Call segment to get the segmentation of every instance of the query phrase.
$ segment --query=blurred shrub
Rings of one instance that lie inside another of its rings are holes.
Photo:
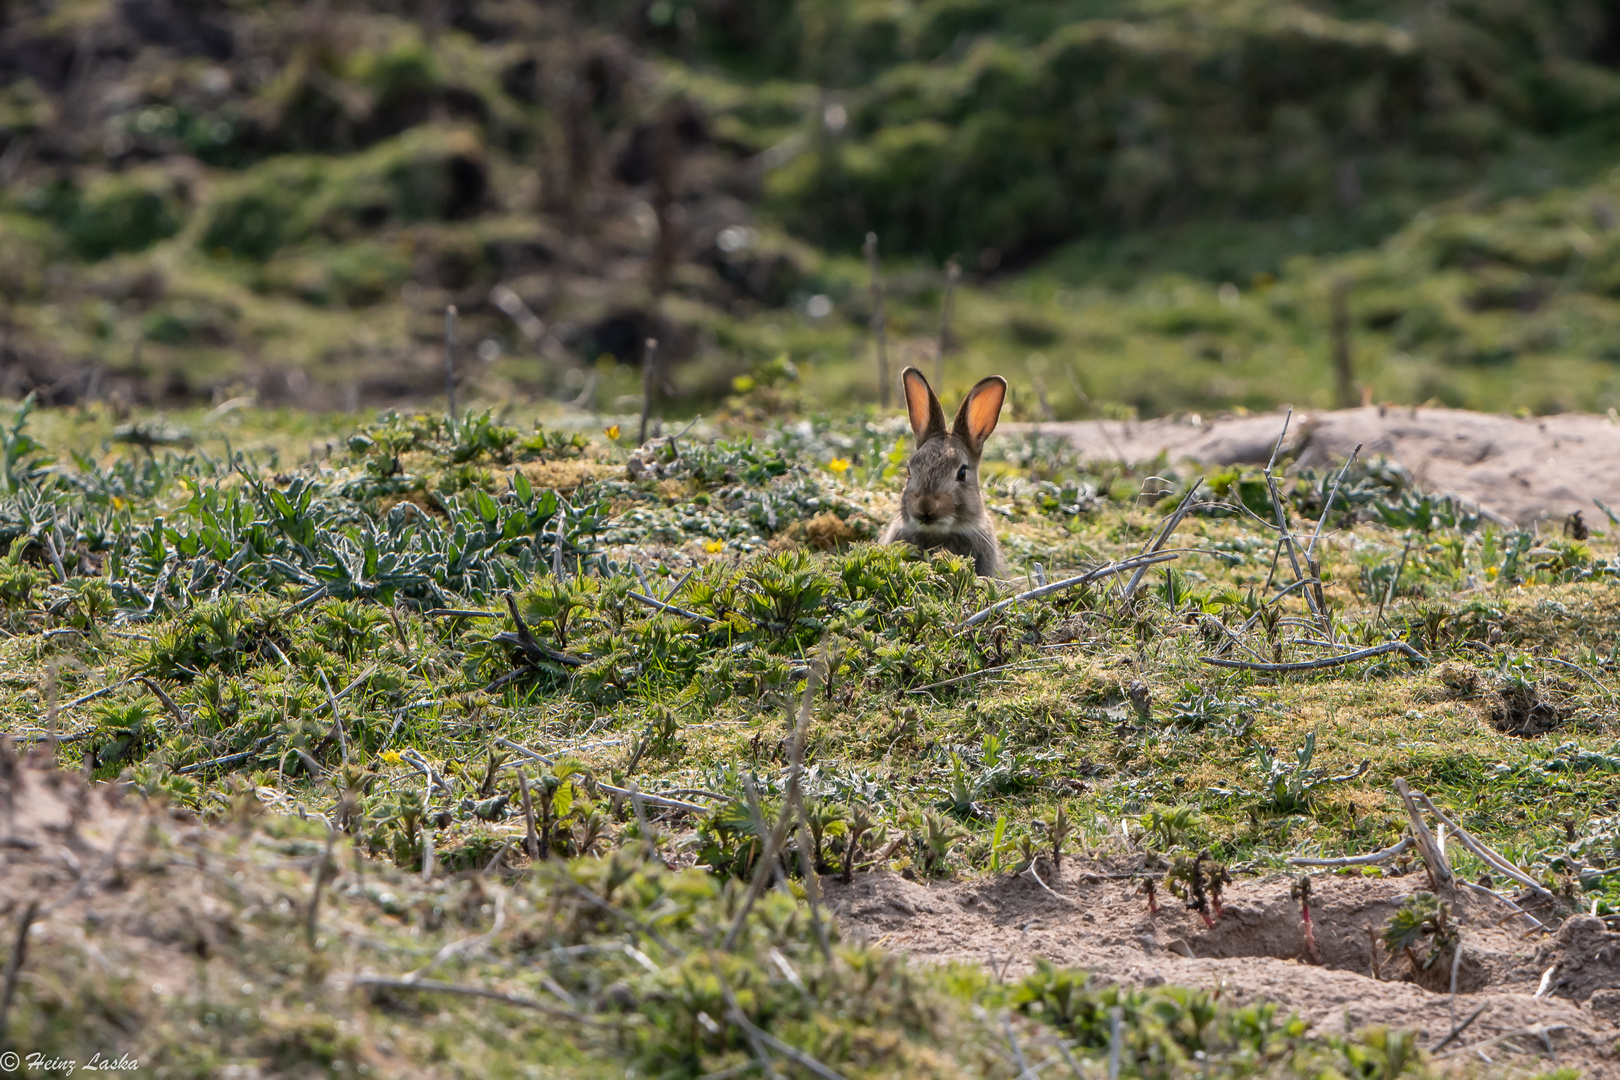
[[[231,192],[217,199],[201,240],[203,249],[263,261],[283,245],[316,236],[342,241],[391,224],[462,219],[473,215],[483,206],[488,186],[487,165],[481,143],[469,132],[424,126],[348,159],[287,158],[269,161],[246,173]]]
[[[218,303],[204,298],[184,296],[160,303],[146,313],[141,322],[143,335],[146,340],[160,344],[175,346],[195,345],[224,346],[233,339],[233,326],[242,313],[234,305]]]
[[[944,0],[902,5],[804,0],[782,18],[798,30],[782,59],[805,75],[851,86],[872,80],[844,105],[847,125],[822,124],[814,149],[774,175],[770,192],[787,219],[823,243],[854,247],[873,228],[893,247],[942,255],[993,249],[1002,257],[1042,248],[1085,231],[1116,230],[1212,210],[1252,217],[1356,207],[1364,198],[1417,180],[1444,181],[1525,131],[1550,135],[1620,111],[1620,76],[1585,60],[1591,28],[1574,6],[1527,0],[1425,9],[1339,4],[1342,18],[1294,4],[1231,0],[1202,4],[1096,5],[1110,17],[1082,19],[1062,4]]]
[[[98,177],[82,189],[64,183],[31,201],[62,227],[71,252],[83,258],[96,260],[121,252],[139,251],[178,232],[187,211],[172,179],[155,170],[139,170],[126,173]]]
[[[381,135],[393,135],[425,120],[443,92],[443,73],[433,53],[418,36],[412,35],[398,40],[385,50],[362,53],[351,59],[347,67],[353,81],[371,96],[370,126]]]

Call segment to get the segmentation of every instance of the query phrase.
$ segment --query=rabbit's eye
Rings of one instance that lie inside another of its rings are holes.
[[[957,473],[957,482],[966,483],[969,467],[966,463],[959,465]]]

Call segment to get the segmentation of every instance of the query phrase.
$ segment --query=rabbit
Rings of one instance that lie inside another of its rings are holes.
[[[908,462],[909,477],[902,496],[901,509],[880,535],[880,543],[908,542],[926,550],[939,548],[973,558],[977,574],[988,577],[1005,577],[1005,565],[989,514],[984,505],[979,486],[978,471],[984,443],[996,427],[1007,388],[1006,379],[993,375],[978,382],[963,400],[951,429],[947,431],[942,406],[920,370],[908,366],[900,377],[917,445]]]

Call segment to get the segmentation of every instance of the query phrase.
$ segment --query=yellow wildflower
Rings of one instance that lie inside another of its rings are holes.
[[[399,751],[393,750],[387,750],[380,755],[383,761],[390,765],[397,765],[402,764],[404,759]]]
[[[827,468],[831,471],[837,474],[841,474],[845,472],[850,468],[851,463],[847,458],[840,457],[830,460],[827,464]]]
[[[723,541],[715,539],[705,542],[703,547],[706,552],[712,554],[718,554],[723,550],[724,546]]]
[[[605,428],[605,433],[608,438],[615,441],[620,438],[621,430],[619,425],[615,424]]]

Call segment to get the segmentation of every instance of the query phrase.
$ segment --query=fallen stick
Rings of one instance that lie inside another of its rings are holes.
[[[656,806],[699,814],[706,814],[710,812],[709,807],[641,792],[633,793],[630,789],[618,787],[597,779],[593,781],[600,790],[623,797],[630,797],[634,794],[644,802]],[[498,745],[514,751],[528,758],[549,765],[554,764],[554,758],[546,756],[505,738],[497,737],[494,741]]]
[[[342,722],[338,709],[337,699],[331,688],[331,684],[326,675],[324,669],[317,669],[322,685],[326,692],[332,720],[332,729],[338,736],[342,761],[344,765],[348,765],[350,760],[349,747],[346,730]]]
[[[559,651],[541,643],[535,638],[521,615],[512,593],[508,592],[505,597],[509,613],[515,625],[515,632],[503,632],[497,634],[490,640],[518,648],[531,667],[538,668],[544,660],[566,667],[577,668],[584,664],[585,660]]]
[[[1488,846],[1479,841],[1466,830],[1438,809],[1425,794],[1418,792],[1414,796],[1449,829],[1459,842],[1489,865],[1539,895],[1551,899],[1553,894]]]
[[[426,777],[428,787],[427,800],[431,801],[435,786],[448,797],[452,794],[450,786],[441,774],[414,748],[408,748],[401,752],[401,758]]]
[[[712,625],[717,621],[710,617],[657,600],[631,590],[626,595],[632,599],[656,609],[681,616],[692,620],[704,625]]]
[[[343,700],[352,692],[380,669],[380,664],[373,664],[341,690],[332,695],[328,686],[329,698],[328,706],[332,708],[335,715],[335,703]],[[321,676],[324,682],[325,676],[323,670]],[[321,706],[317,704],[316,713]]]
[[[1463,884],[1480,893],[1494,898],[1509,908],[1514,913],[1527,919],[1543,932],[1550,934],[1554,931],[1510,899],[1482,885],[1464,880]]]
[[[521,766],[517,771],[526,830],[525,848],[531,863],[539,861],[540,852],[535,814],[531,793],[526,774]]]
[[[117,681],[63,704],[58,707],[59,713],[93,701],[107,695],[132,682],[138,681],[139,677],[132,677]]]
[[[4,971],[3,986],[0,990],[0,1031],[5,1031],[4,1027],[15,993],[26,954],[28,934],[39,914],[40,901],[36,898],[31,900],[19,921],[12,949]]]
[[[419,983],[422,976],[451,957],[477,949],[497,936],[505,924],[505,893],[497,892],[495,898],[495,909],[492,927],[485,933],[459,939],[440,948],[430,960],[420,967],[404,975],[400,982]],[[572,1004],[572,997],[565,998]]]
[[[1134,556],[1096,568],[1083,574],[1039,587],[998,602],[970,616],[960,625],[964,628],[977,625],[996,613],[1018,602],[1038,598],[1143,566],[1170,561],[1179,558],[1181,551],[1162,551],[1144,555]]]
[[[1336,656],[1319,658],[1314,660],[1279,663],[1265,663],[1231,660],[1218,657],[1200,657],[1203,663],[1226,668],[1272,672],[1285,672],[1321,669],[1336,666],[1393,652],[1401,652],[1416,662],[1427,663],[1427,658],[1404,641],[1391,641],[1380,645]]]
[[[209,769],[229,766],[249,759],[261,753],[276,738],[275,734],[258,739],[253,747],[245,751],[190,764],[175,770],[176,775],[183,775],[202,772]]]
[[[424,979],[414,980],[373,976],[358,976],[351,985],[381,989],[419,991],[483,998],[522,1008],[533,1010],[554,1018],[590,1025],[603,1026],[605,1021],[572,1010],[556,1007],[532,998],[508,994],[474,985],[449,983]]]
[[[1253,648],[1233,633],[1231,629],[1214,617],[1206,614],[1200,614],[1199,619],[1199,628],[1207,630],[1212,629],[1217,630],[1224,635],[1227,642],[1240,648],[1255,658],[1256,662],[1266,662]]]
[[[54,736],[49,733],[20,733],[12,736],[15,741],[25,747],[39,743],[53,741],[58,744],[69,744],[81,741],[97,733],[100,728],[91,728],[83,731],[61,736]]]
[[[189,733],[193,731],[193,725],[190,718],[156,680],[145,676],[137,676],[133,681],[143,684],[157,696],[164,707],[175,719],[180,725],[183,730]]]
[[[290,752],[297,756],[314,779],[325,779],[326,771],[323,766],[304,750],[298,747],[292,747]]]
[[[670,796],[687,795],[730,802],[738,801],[734,797],[702,789],[688,788],[679,788],[667,790],[666,795]]]
[[[1386,862],[1396,857],[1414,845],[1411,837],[1403,837],[1400,841],[1390,847],[1361,856],[1325,859],[1301,858],[1290,858],[1286,860],[1287,865],[1318,867],[1341,867],[1371,865]]]
[[[304,596],[282,613],[283,617],[296,613],[305,609],[329,594],[331,585],[321,585]],[[157,590],[154,590],[154,600],[157,595]]]
[[[1032,861],[1027,871],[1041,888],[1057,899],[1072,906],[1082,906],[1075,900],[1058,893],[1047,885],[1040,877]]]
[[[642,792],[635,792],[596,780],[595,785],[600,789],[613,795],[639,798],[643,803],[669,809],[674,809],[693,814],[709,814],[711,808],[706,806]]]
[[[1419,811],[1412,792],[1405,778],[1396,778],[1394,788],[1402,800],[1411,822],[1415,840],[1428,867],[1431,877],[1436,888],[1442,888],[1451,884],[1454,878],[1452,871],[1427,824]]]
[[[654,943],[672,956],[681,957],[685,955],[685,950],[678,948],[648,923],[622,910],[576,880],[564,869],[559,872],[553,868],[554,880],[571,888],[574,892],[597,908]],[[546,864],[553,867],[557,864]]]
[[[1490,1003],[1481,1005],[1459,1024],[1453,1027],[1452,1031],[1433,1047],[1430,1051],[1431,1055],[1437,1052],[1454,1041],[1488,1008]]]
[[[958,683],[984,675],[1050,662],[1057,657],[1039,657],[982,669],[905,691],[908,694],[918,694]]]
[[[730,1006],[730,1019],[752,1039],[757,1040],[812,1073],[826,1080],[843,1080],[842,1075],[803,1051],[779,1039],[753,1024],[736,1004]]]
[[[1442,1058],[1467,1053],[1497,1044],[1512,1039],[1527,1036],[1545,1037],[1553,1032],[1571,1029],[1571,1025],[1556,1023],[1545,1025],[1536,1025],[1511,1031],[1465,1047],[1459,1047],[1435,1056]]]

